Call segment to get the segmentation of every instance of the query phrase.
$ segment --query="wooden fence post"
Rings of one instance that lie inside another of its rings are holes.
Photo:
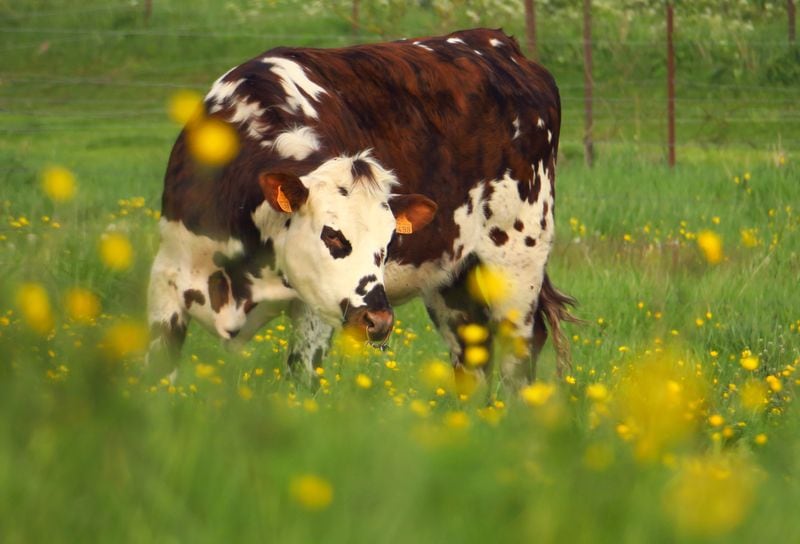
[[[144,19],[145,25],[148,25],[149,23],[152,12],[152,0],[145,0],[144,5]]]
[[[676,162],[675,151],[675,81],[675,65],[673,41],[674,21],[673,6],[671,1],[666,2],[667,48],[667,104],[668,126],[668,165],[673,168]]]
[[[535,5],[534,0],[524,0],[525,12],[526,37],[528,53],[529,53],[531,59],[538,60],[538,56],[536,34],[536,28]]]
[[[594,161],[594,151],[592,135],[593,127],[593,78],[592,55],[591,30],[591,0],[584,0],[583,5],[583,42],[584,64],[584,99],[585,119],[584,142],[584,152],[586,164],[592,168]]]
[[[352,0],[351,27],[352,33],[355,37],[360,33],[360,0]]]

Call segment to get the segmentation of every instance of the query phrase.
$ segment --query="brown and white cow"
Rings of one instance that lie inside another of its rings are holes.
[[[507,350],[501,368],[508,377],[525,368],[530,379],[549,324],[559,347],[564,345],[559,326],[573,300],[552,287],[545,272],[554,234],[555,169],[560,125],[560,98],[551,74],[523,56],[516,41],[497,30],[476,29],[435,37],[335,49],[275,48],[231,70],[214,83],[204,102],[208,114],[236,126],[242,142],[240,154],[218,171],[196,166],[187,153],[184,133],[177,140],[167,170],[163,200],[162,245],[153,268],[150,293],[150,322],[172,348],[179,348],[189,315],[197,318],[224,338],[245,338],[292,301],[296,333],[289,364],[319,365],[334,327],[344,320],[366,327],[372,340],[381,340],[391,326],[391,304],[422,296],[430,315],[450,347],[454,364],[463,365],[465,346],[457,330],[467,322],[502,328],[528,349]],[[507,296],[489,301],[469,295],[468,278],[483,265],[501,271]],[[483,343],[491,349],[491,335]]]

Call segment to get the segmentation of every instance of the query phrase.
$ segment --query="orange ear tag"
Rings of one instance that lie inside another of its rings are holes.
[[[292,208],[290,202],[283,192],[281,187],[278,186],[276,198],[276,201],[281,210],[287,213],[292,213]]]
[[[413,228],[412,224],[408,219],[405,214],[401,214],[396,217],[396,232],[399,234],[410,234],[413,232]]]

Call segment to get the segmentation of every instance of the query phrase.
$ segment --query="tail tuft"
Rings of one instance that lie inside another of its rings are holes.
[[[580,323],[585,322],[576,317],[567,308],[577,306],[577,300],[554,287],[546,272],[539,295],[537,314],[537,319],[546,319],[551,333],[556,353],[556,367],[559,378],[563,375],[564,370],[571,371],[571,357],[569,343],[561,327],[561,322]]]

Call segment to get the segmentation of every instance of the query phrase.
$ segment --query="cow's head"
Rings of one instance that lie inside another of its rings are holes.
[[[385,294],[383,283],[383,270],[387,247],[394,233],[410,234],[428,225],[435,213],[437,205],[422,195],[389,195],[396,181],[392,173],[384,169],[367,152],[353,157],[340,157],[329,160],[307,175],[300,177],[286,172],[264,172],[260,174],[259,182],[270,210],[258,209],[253,216],[264,237],[274,237],[278,268],[299,297],[332,324],[340,324],[364,331],[371,341],[383,341],[392,330],[393,313]]]

